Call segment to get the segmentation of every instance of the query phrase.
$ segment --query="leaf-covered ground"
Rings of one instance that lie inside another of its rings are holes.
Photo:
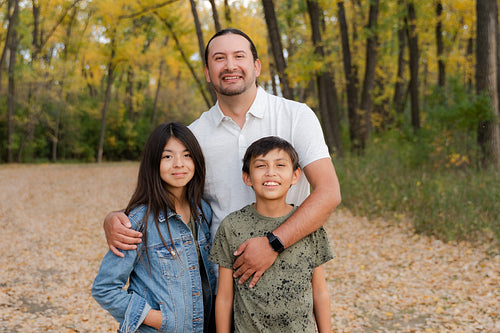
[[[0,165],[0,224],[2,228],[0,254],[0,332],[115,332],[117,325],[112,317],[96,304],[90,294],[90,288],[102,258],[107,249],[102,229],[102,222],[106,212],[124,207],[135,185],[137,164],[123,163],[96,165]],[[338,209],[325,225],[338,258],[327,264],[328,282],[331,293],[332,321],[335,332],[500,332],[500,254],[490,245],[473,246],[467,243],[447,244],[427,237],[414,235],[409,228],[394,225],[378,220],[372,221],[352,216],[344,209]]]

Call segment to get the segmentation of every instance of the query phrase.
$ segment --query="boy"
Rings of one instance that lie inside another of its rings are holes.
[[[230,332],[234,309],[234,324],[235,332],[315,332],[315,318],[319,332],[330,332],[330,308],[328,292],[325,281],[323,264],[334,257],[325,230],[321,228],[283,251],[283,246],[278,239],[273,237],[272,231],[286,220],[298,208],[286,203],[286,198],[289,188],[297,183],[301,171],[298,164],[298,154],[290,143],[273,135],[256,141],[248,147],[243,160],[242,176],[245,184],[252,187],[257,201],[228,215],[222,222],[217,232],[209,259],[219,265],[219,280],[216,301],[216,324],[218,332]],[[281,253],[273,264],[261,277],[258,284],[250,289],[248,281],[242,284],[233,278],[234,253],[239,245],[248,238],[267,236],[275,249]]]

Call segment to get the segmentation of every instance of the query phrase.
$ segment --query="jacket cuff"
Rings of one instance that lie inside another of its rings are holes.
[[[136,332],[146,317],[149,312],[152,308],[151,307],[144,298],[135,293],[132,293],[132,296],[129,302],[125,315],[123,323],[120,326],[118,331],[125,333],[132,333]]]

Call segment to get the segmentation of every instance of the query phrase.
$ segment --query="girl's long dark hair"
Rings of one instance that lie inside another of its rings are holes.
[[[176,250],[174,244],[170,230],[167,213],[168,210],[175,211],[175,206],[171,199],[172,194],[167,190],[165,182],[161,179],[160,172],[160,166],[163,150],[169,139],[173,137],[179,140],[186,148],[189,152],[193,161],[195,169],[193,177],[186,186],[186,198],[190,205],[191,216],[199,220],[199,216],[204,219],[201,203],[204,188],[206,171],[204,158],[200,145],[192,132],[184,125],[178,122],[169,122],[158,126],[150,135],[145,145],[143,152],[139,169],[137,185],[125,211],[127,215],[135,208],[142,205],[147,207],[146,215],[144,217],[142,225],[139,230],[143,233],[143,244],[147,257],[147,238],[148,218],[152,211],[154,215],[154,221],[159,232],[159,215],[161,211],[165,216],[169,235],[173,248],[169,248],[160,232],[160,236],[163,243],[171,252]]]

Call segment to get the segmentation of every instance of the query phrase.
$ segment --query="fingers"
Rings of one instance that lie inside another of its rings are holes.
[[[251,268],[249,268],[245,265],[246,266],[241,266],[239,269],[234,272],[233,276],[236,278],[240,275],[240,279],[238,280],[238,284],[242,284],[246,282],[253,274],[253,277],[249,284],[249,287],[252,288],[254,287],[264,272],[264,270],[260,271],[256,271]]]
[[[122,257],[124,257],[124,254],[115,247],[111,245],[109,245],[109,249],[117,256]]]
[[[110,247],[114,247],[118,249],[125,250],[133,250],[138,247],[134,244],[138,244],[142,242],[142,234],[134,230],[125,228],[123,226],[116,229],[112,235],[108,240],[108,244],[111,250],[116,254]]]
[[[234,272],[233,274],[234,278],[239,278],[238,283],[243,284],[254,275],[248,287],[252,288],[264,273],[275,261],[278,255],[271,247],[266,237],[256,237],[258,238],[253,238],[246,241],[240,245],[234,255],[239,255],[233,265]]]
[[[233,277],[236,278],[241,277],[240,281],[242,282],[240,284],[245,282],[248,278],[248,277],[252,275],[255,271],[250,265],[244,263],[243,258],[239,258],[237,259],[242,259],[242,263],[238,268],[234,268]],[[247,276],[244,278],[243,276],[248,272]]]
[[[138,247],[134,244],[142,243],[142,233],[139,232],[130,228],[131,224],[127,216],[122,212],[114,212],[107,215],[104,222],[105,236],[110,250],[115,254],[121,257],[124,255],[117,249],[124,250],[132,250]]]
[[[233,269],[240,271],[244,271],[241,268],[241,267],[245,262],[244,256],[239,256],[236,260],[233,265]],[[242,274],[237,275],[238,276]]]
[[[247,241],[243,242],[237,249],[234,253],[234,256],[238,256],[242,254],[245,250],[249,241],[248,239]]]
[[[127,228],[120,224],[114,227],[112,231],[117,233],[116,237],[116,241],[122,242],[128,244],[134,244],[141,243],[142,239],[141,240],[142,234],[142,233],[132,229]]]
[[[127,228],[131,228],[131,224],[130,221],[125,213],[122,212],[118,212],[116,216],[118,220],[119,220],[121,224]]]
[[[262,276],[263,272],[255,272],[254,276],[253,274],[253,279],[251,280],[249,284],[249,288],[253,288],[256,284],[260,278]]]
[[[238,281],[238,284],[242,284],[246,282],[246,281],[256,272],[250,269],[247,269],[243,274]],[[248,286],[251,288],[254,286],[252,285],[253,286]],[[260,279],[260,276],[259,277]]]

